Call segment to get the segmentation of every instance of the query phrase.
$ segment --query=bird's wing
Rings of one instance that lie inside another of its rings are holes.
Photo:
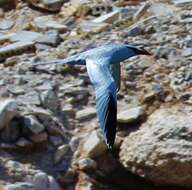
[[[99,65],[95,63],[90,63],[88,60],[87,65],[87,70],[92,83],[93,83],[95,89],[96,95],[96,105],[97,113],[100,125],[101,128],[104,134],[106,143],[110,150],[113,146],[115,139],[116,132],[117,114],[116,90],[116,84],[110,71],[109,65]]]
[[[76,65],[74,64],[81,65],[85,65],[86,63],[85,58],[83,53],[80,53],[82,54],[78,54],[64,59],[58,59],[50,61],[45,61],[37,62],[33,63],[34,66],[39,65],[55,64],[63,64]]]
[[[117,93],[120,89],[121,80],[120,82],[121,79],[121,72],[120,63],[116,63],[118,64],[111,64],[110,66],[110,70],[115,81],[117,88]]]

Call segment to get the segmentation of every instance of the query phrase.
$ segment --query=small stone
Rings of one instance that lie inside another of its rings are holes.
[[[46,132],[41,133],[36,135],[31,136],[30,138],[33,142],[38,143],[46,142],[48,138],[48,136]]]
[[[101,16],[93,20],[92,21],[92,22],[99,23],[107,23],[112,24],[117,20],[119,19],[119,14],[120,14],[119,10],[115,10],[115,11],[109,13]]]
[[[89,158],[84,158],[80,160],[79,159],[78,166],[80,170],[82,170],[86,171],[87,170],[96,170],[97,166],[97,163],[93,160]]]
[[[51,177],[53,176],[49,176],[45,173],[41,172],[39,173],[37,173],[34,177],[33,179],[34,183],[35,190],[44,190],[42,189],[51,190],[61,190],[61,188],[60,188],[58,183],[56,182],[55,178]]]
[[[24,165],[17,161],[14,161],[10,160],[6,163],[6,168],[7,166],[8,170],[13,171],[20,171],[20,172],[24,170]]]
[[[173,3],[177,6],[186,6],[192,4],[192,1],[190,0],[172,0]]]
[[[47,16],[42,16],[34,18],[33,22],[32,23],[33,27],[37,30],[43,30],[43,31],[47,30],[47,25],[46,25],[49,21],[50,23],[51,18]]]
[[[9,125],[11,120],[15,117],[18,116],[17,106],[17,102],[16,101],[11,99],[6,99],[8,100],[1,100],[0,103],[0,129],[2,129],[4,127]]]
[[[74,153],[77,149],[78,148],[80,139],[77,137],[73,136],[70,141],[69,144],[71,148],[71,149]]]
[[[34,186],[32,185],[34,184],[26,183],[17,183],[15,184],[7,185],[6,188],[6,190],[35,190]]]
[[[13,42],[35,42],[35,40],[43,36],[41,33],[28,31],[21,31],[19,32],[18,32],[13,36],[10,38],[10,41]]]
[[[9,41],[10,38],[16,34],[14,33],[10,33],[12,34],[8,34],[0,35],[0,43],[5,43],[3,42]]]
[[[149,8],[150,6],[151,5],[147,2],[148,3],[144,3],[134,15],[133,18],[135,20],[137,20],[144,15]]]
[[[63,145],[62,145],[59,147],[57,149],[54,156],[54,163],[56,164],[60,162],[64,157],[70,149],[70,146],[65,144]]]
[[[21,138],[15,143],[18,147],[23,148],[30,148],[34,145],[32,143],[23,137]]]
[[[47,22],[46,25],[48,29],[52,29],[62,33],[69,31],[69,29],[66,25],[60,24],[54,21],[49,21],[51,22]]]
[[[182,55],[182,56],[187,57],[192,56],[192,48],[187,48],[183,50]]]
[[[41,1],[47,8],[55,11],[59,11],[61,8],[65,0],[41,0]]]
[[[49,31],[47,32],[41,37],[36,40],[36,42],[43,44],[50,45],[56,47],[61,42],[61,38],[59,37],[59,33],[56,31]]]
[[[49,179],[47,174],[42,172],[41,172],[39,173],[38,173],[34,176],[33,181],[35,189],[36,190],[40,190],[47,189],[47,188],[49,184]]]
[[[35,47],[33,42],[17,42],[12,44],[11,44],[4,47],[0,48],[0,60],[3,59],[7,59],[5,58],[11,57],[15,55],[20,55],[26,52],[33,51],[34,51],[34,47]],[[21,36],[20,38],[22,38]]]
[[[43,92],[41,95],[41,101],[44,107],[50,109],[52,111],[57,113],[59,109],[60,104],[57,96],[56,92],[52,90],[50,90]]]
[[[37,105],[39,106],[41,104],[40,97],[39,93],[34,91],[33,92],[29,92],[24,95],[18,96],[17,101],[18,99],[19,103],[23,104],[32,105]]]
[[[15,86],[11,88],[10,87],[9,92],[12,93],[14,95],[20,95],[25,94],[25,90],[21,87],[19,86]]]
[[[10,151],[15,150],[17,149],[17,148],[15,144],[11,143],[0,143],[0,148],[6,150],[12,150]]]
[[[129,123],[138,121],[141,116],[143,116],[144,112],[142,107],[138,106],[140,107],[131,108],[127,110],[121,112],[117,114],[117,121],[120,123]]]
[[[86,140],[83,145],[83,149],[82,151],[84,156],[90,156],[88,157],[92,158],[96,157],[104,153],[107,149],[107,148],[103,140],[100,135],[97,131],[92,131],[88,136],[86,139]]]
[[[62,144],[63,143],[63,139],[61,137],[51,136],[49,138],[50,143],[54,145],[54,146],[58,146]]]
[[[32,131],[34,134],[38,134],[43,131],[44,131],[45,128],[34,116],[30,115],[28,117],[27,115],[24,119],[24,123],[25,127],[29,128],[31,132]]]
[[[4,64],[5,67],[9,66],[13,66],[19,62],[19,60],[17,56],[12,56],[14,57],[7,58],[5,63]]]
[[[5,142],[12,142],[16,141],[19,137],[20,133],[20,127],[18,122],[12,120],[10,123],[10,125],[6,127],[1,131],[0,136],[1,140]]]
[[[106,23],[99,23],[88,21],[83,21],[80,25],[80,31],[83,33],[97,33],[107,30],[109,25]]]
[[[78,111],[76,114],[76,119],[80,120],[84,120],[94,118],[96,115],[96,109],[91,107],[90,108],[86,108],[86,109]]]
[[[7,30],[11,29],[14,25],[14,22],[10,20],[4,20],[0,21],[0,30]]]

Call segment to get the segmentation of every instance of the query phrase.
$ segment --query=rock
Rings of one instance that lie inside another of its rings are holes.
[[[12,56],[16,55],[20,55],[26,52],[33,52],[35,49],[34,43],[32,42],[17,42],[12,44],[11,44],[4,47],[0,48],[0,60],[3,59],[5,59]]]
[[[49,31],[47,32],[41,37],[37,39],[36,38],[36,42],[43,44],[50,45],[56,47],[61,42],[61,38],[59,37],[59,33],[56,31]]]
[[[107,149],[107,148],[101,136],[102,135],[97,132],[97,131],[93,131],[87,136],[86,140],[83,145],[82,154],[84,156],[90,156],[88,157],[92,158],[96,157],[104,153]]]
[[[51,190],[61,190],[58,184],[55,179],[51,176],[49,176],[45,173],[41,172],[39,173],[37,173],[34,177],[33,179],[34,183],[35,190],[44,190],[42,189]]]
[[[41,101],[44,107],[51,110],[52,111],[56,113],[57,113],[60,107],[60,105],[56,92],[52,90],[50,90],[43,92],[41,95]]]
[[[187,6],[192,4],[191,0],[172,0],[173,3],[177,6]]]
[[[138,106],[138,107],[131,108],[127,110],[121,112],[117,114],[117,121],[120,123],[128,123],[137,122],[140,118],[140,117],[144,115],[144,112],[142,107]]]
[[[61,137],[51,136],[49,137],[49,141],[50,141],[52,145],[57,146],[61,145],[63,143],[63,139]]]
[[[34,186],[32,185],[34,184],[26,183],[17,183],[15,184],[7,185],[6,188],[6,190],[35,190]]]
[[[83,21],[80,25],[80,32],[85,33],[97,33],[107,30],[107,29],[109,25],[106,23],[97,23],[89,21]]]
[[[51,10],[58,11],[60,10],[65,0],[41,0],[41,1],[45,6],[47,8]]]
[[[108,4],[104,3],[96,3],[92,5],[91,5],[90,9],[91,7],[91,15],[96,16],[103,15],[107,13],[112,11],[112,6]]]
[[[47,31],[48,30],[55,30],[59,32],[63,33],[69,30],[69,28],[64,24],[59,23],[56,21],[52,19],[54,18],[47,16],[42,16],[34,18],[34,19],[32,23],[33,27],[37,30]]]
[[[187,48],[183,50],[182,55],[183,56],[185,57],[192,56],[192,48]]]
[[[80,139],[77,137],[73,136],[70,141],[69,144],[72,151],[73,152],[75,152],[77,149],[78,148]]]
[[[24,95],[19,96],[17,99],[18,100],[20,104],[29,105],[38,105],[38,107],[41,103],[40,97],[39,93],[35,91],[30,91],[32,92],[28,92]]]
[[[192,121],[191,109],[190,107],[178,106],[180,107],[163,108],[158,110],[154,112],[138,131],[132,133],[126,137],[121,147],[120,155],[120,159],[125,168],[134,173],[154,182],[155,184],[168,185],[176,185],[186,187],[192,187],[192,182],[191,175],[188,175],[191,170],[191,166],[190,162],[192,157],[192,146],[191,119]]]
[[[30,137],[31,140],[35,143],[39,143],[46,142],[48,138],[48,136],[46,132],[42,132],[44,133],[37,134]]]
[[[26,139],[22,137],[15,143],[19,148],[28,148],[26,149],[32,148],[33,144],[29,141]]]
[[[41,16],[39,17],[34,18],[33,22],[32,23],[33,27],[37,30],[43,30],[44,31],[48,29],[47,27],[47,23],[51,22],[52,20],[53,19],[48,16]]]
[[[35,42],[35,40],[43,36],[41,33],[28,31],[22,31],[18,32],[10,38],[10,41],[13,42]]]
[[[80,170],[85,170],[83,171],[88,170],[96,170],[97,166],[97,163],[93,160],[89,158],[84,158],[80,160],[79,159],[78,166]]]
[[[147,3],[144,3],[138,10],[134,15],[133,18],[135,20],[137,20],[143,16],[150,7],[150,5],[147,1]]]
[[[83,110],[81,110],[76,112],[76,119],[80,120],[84,120],[94,118],[96,115],[96,109],[91,107],[90,108],[86,108]]]
[[[15,34],[16,33],[12,33],[8,34],[0,35],[0,44],[10,40],[10,38],[14,36]]]
[[[0,30],[7,30],[11,29],[14,25],[14,22],[10,20],[4,20],[0,21]]]
[[[24,164],[19,163],[21,162],[15,161],[10,160],[8,161],[7,161],[5,165],[6,169],[9,174],[9,175],[17,177],[16,176],[18,177],[18,179],[22,179],[22,178],[26,173],[27,172],[25,167]]]
[[[75,186],[75,190],[94,190],[98,189],[101,190],[105,190],[109,189],[113,190],[114,189],[105,186],[94,179],[90,177],[86,174],[82,172],[80,172],[78,178],[77,182]]]
[[[107,23],[112,24],[117,20],[119,19],[119,12],[120,14],[119,10],[115,10],[115,11],[109,13],[101,16],[93,20],[92,21],[92,22],[99,23]]]
[[[47,28],[50,29],[55,30],[62,33],[69,31],[69,29],[66,25],[57,23],[58,22],[52,21],[50,21],[46,23]]]
[[[34,133],[34,134],[38,134],[42,132],[42,130],[43,132],[45,128],[34,116],[30,115],[28,117],[27,115],[24,119],[24,126],[30,129],[30,131]]]
[[[63,145],[62,145],[59,147],[57,149],[54,156],[54,163],[56,164],[60,162],[64,157],[64,155],[65,157],[67,153],[70,149],[70,146],[65,144]]]
[[[143,33],[143,28],[140,26],[137,25],[129,27],[126,31],[126,33],[124,33],[124,37],[132,36],[132,37],[140,35],[144,34]]]
[[[8,100],[1,100],[0,103],[0,129],[1,129],[6,126],[8,127],[8,126],[13,118],[17,116],[18,116],[17,103],[15,100],[11,99],[6,99]]]
[[[0,136],[1,140],[5,142],[13,142],[17,140],[19,138],[20,134],[20,126],[18,125],[21,125],[17,122],[12,120],[10,123],[10,125],[6,127],[1,131]]]

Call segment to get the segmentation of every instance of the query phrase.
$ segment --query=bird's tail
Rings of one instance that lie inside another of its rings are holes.
[[[66,63],[62,61],[64,60],[52,60],[50,61],[45,61],[35,62],[34,61],[33,66],[43,65],[56,64],[64,64]]]
[[[58,59],[50,61],[44,61],[33,63],[34,66],[39,65],[55,64],[62,64],[60,65],[64,64],[75,65],[75,64],[80,65],[84,65],[86,64],[85,59],[83,56],[79,55],[75,55],[64,59]]]

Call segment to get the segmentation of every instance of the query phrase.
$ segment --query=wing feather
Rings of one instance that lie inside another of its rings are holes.
[[[96,105],[97,113],[100,125],[101,128],[104,134],[105,140],[108,147],[110,149],[113,147],[115,139],[116,133],[117,113],[117,112],[116,92],[117,88],[116,83],[110,70],[110,65],[108,64],[104,64],[98,63],[98,64],[94,61],[90,60],[92,61],[87,61],[87,70],[92,83],[95,89],[96,95]]]

